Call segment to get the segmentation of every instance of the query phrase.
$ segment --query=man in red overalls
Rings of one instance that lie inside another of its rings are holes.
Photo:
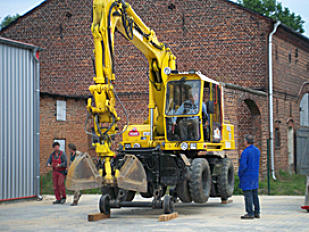
[[[55,204],[64,204],[66,200],[66,195],[64,182],[66,173],[67,164],[67,160],[65,152],[60,150],[60,145],[57,141],[52,144],[54,151],[50,156],[47,163],[48,166],[52,166],[53,170],[52,176],[53,182],[54,192],[56,199],[57,200],[52,203]]]

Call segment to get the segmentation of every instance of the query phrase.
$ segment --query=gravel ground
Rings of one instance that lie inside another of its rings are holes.
[[[88,222],[87,219],[88,214],[98,212],[98,202],[101,195],[83,195],[78,206],[74,207],[70,206],[72,200],[72,196],[67,197],[69,201],[64,205],[51,205],[55,197],[47,195],[42,201],[31,200],[10,202],[0,204],[0,231],[106,231],[110,231],[114,232],[121,231],[132,231],[136,232],[141,231],[165,231],[180,231],[184,232],[199,231],[274,231],[293,231],[297,232],[304,231],[309,231],[309,214],[300,208],[304,201],[304,197],[294,196],[260,196],[261,208],[261,219],[247,220],[240,220],[240,216],[244,213],[244,204],[242,196],[233,196],[233,203],[225,205],[220,204],[220,199],[210,199],[207,204],[178,204],[175,211],[179,213],[178,218],[165,222],[159,222],[158,217],[163,211],[159,209],[154,210],[146,208],[132,208],[112,209],[111,218],[94,222]],[[140,196],[136,196],[135,200],[144,200]]]

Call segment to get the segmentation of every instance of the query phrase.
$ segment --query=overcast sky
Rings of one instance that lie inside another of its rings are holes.
[[[0,0],[0,20],[1,22],[3,18],[8,15],[14,15],[17,13],[21,15],[25,14],[25,13],[41,3],[44,0]],[[282,3],[284,7],[288,7],[289,9],[297,14],[300,14],[301,16],[305,21],[304,27],[306,36],[309,37],[309,0],[277,0],[277,2],[282,2]],[[238,0],[232,0],[235,2]]]

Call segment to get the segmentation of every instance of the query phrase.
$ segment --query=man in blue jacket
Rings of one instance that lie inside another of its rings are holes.
[[[240,181],[240,187],[243,191],[245,200],[245,207],[247,214],[241,217],[241,219],[249,219],[260,218],[260,210],[258,194],[259,180],[259,166],[260,152],[258,148],[253,145],[254,139],[252,135],[246,135],[244,143],[246,147],[242,153],[239,162],[239,169],[238,174]],[[254,210],[252,209],[254,204]]]

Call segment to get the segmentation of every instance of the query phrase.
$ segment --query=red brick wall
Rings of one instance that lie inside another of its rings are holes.
[[[66,139],[66,146],[67,158],[69,158],[68,148],[68,144],[72,143],[76,144],[78,150],[85,152],[91,152],[90,148],[91,142],[91,138],[85,134],[84,129],[84,124],[86,117],[86,107],[85,100],[66,99],[66,121],[56,121],[56,100],[65,100],[64,98],[58,98],[45,96],[41,96],[40,103],[40,151],[41,173],[45,173],[49,170],[46,166],[45,168],[48,157],[53,150],[52,145],[54,139]]]
[[[204,74],[217,80],[234,83],[255,88],[265,88],[267,43],[266,42],[269,29],[268,21],[261,17],[250,13],[232,3],[222,0],[164,1],[166,0],[154,1],[137,0],[129,2],[148,26],[155,30],[159,39],[171,47],[177,58],[179,71],[196,70],[201,70]],[[46,49],[41,54],[41,92],[71,95],[88,95],[87,87],[92,83],[93,72],[91,59],[93,47],[90,29],[91,23],[91,1],[63,1],[49,0],[36,9],[2,32],[2,36],[32,43]],[[147,76],[148,69],[147,64],[141,53],[117,34],[115,51],[116,57],[117,88],[126,91],[147,91],[148,87]],[[173,2],[176,8],[172,10],[168,9],[168,5]],[[72,16],[68,17],[69,12]]]
[[[85,133],[84,128],[87,113],[86,112],[86,101],[83,99],[68,99],[61,97],[46,96],[42,95],[40,101],[40,153],[41,173],[45,173],[49,170],[46,166],[47,159],[52,151],[53,151],[52,146],[54,139],[62,139],[66,140],[66,146],[67,158],[69,158],[68,147],[68,143],[74,143],[77,147],[77,149],[83,152],[87,152],[92,155],[95,155],[94,150],[91,145],[91,136]],[[143,120],[147,118],[148,113],[147,102],[148,104],[147,97],[144,97],[144,100],[135,100],[136,96],[122,96],[121,97],[124,106],[126,107],[130,123],[143,123]],[[56,121],[56,100],[66,100],[66,121]],[[123,111],[119,103],[117,106],[117,110],[122,119],[119,124],[120,130],[126,122]],[[92,125],[90,120],[87,128],[89,132]],[[115,140],[120,142],[121,136],[117,136]],[[117,148],[116,143],[113,148]],[[137,97],[141,97],[139,94]]]
[[[280,146],[275,149],[275,161],[277,170],[280,169],[288,170],[288,149],[287,132],[289,127],[293,127],[295,133],[299,126],[299,105],[302,94],[308,90],[301,92],[302,84],[309,81],[309,47],[308,42],[306,43],[301,39],[297,39],[289,33],[281,29],[274,35],[273,58],[274,92],[274,118],[275,128],[279,128],[281,141]]]
[[[55,94],[70,95],[88,95],[88,87],[92,82],[93,73],[91,57],[92,55],[92,37],[90,29],[91,23],[91,8],[92,1],[74,1],[70,0],[66,1],[48,0],[39,7],[31,12],[27,15],[18,19],[18,22],[1,32],[2,36],[34,44],[44,49],[40,54],[40,62],[41,66],[40,70],[41,78],[40,86],[41,92],[46,92]],[[71,12],[71,17],[65,16]]]
[[[242,152],[244,148],[244,136],[250,132],[255,138],[255,145],[259,148],[261,152],[260,163],[260,173],[264,176],[267,172],[267,139],[269,138],[268,125],[268,111],[266,101],[267,103],[267,96],[261,96],[237,90],[225,88],[225,120],[230,123],[234,125],[234,129],[235,137],[236,148],[234,152],[229,152],[229,156],[233,159],[234,166],[237,170],[238,166],[238,161]]]
[[[177,57],[178,71],[187,71],[191,69],[199,70],[206,75],[217,80],[259,89],[265,89],[265,80],[267,72],[267,36],[269,29],[268,21],[258,16],[253,15],[231,3],[221,0],[217,0],[201,1],[197,0],[191,1],[150,1],[139,0],[135,1],[129,1],[137,13],[142,18],[145,23],[155,31],[160,41],[166,43]],[[148,87],[147,78],[148,67],[146,62],[139,51],[137,50],[120,36],[117,36],[116,53],[121,58],[116,58],[116,69],[119,77],[116,81],[117,85],[122,89],[130,91],[131,85],[146,92]],[[168,9],[168,5],[173,2],[176,8],[173,10]],[[126,57],[130,57],[129,61]],[[134,67],[130,66],[134,63]]]
[[[206,75],[216,80],[267,91],[268,76],[267,67],[267,38],[271,28],[270,21],[256,14],[251,13],[232,3],[224,0],[216,0],[164,1],[128,0],[145,23],[155,31],[159,39],[170,47],[176,56],[179,71],[199,70]],[[35,44],[45,49],[41,53],[41,92],[75,96],[88,95],[88,86],[92,83],[93,71],[91,58],[93,47],[90,29],[91,21],[91,1],[75,1],[71,0],[63,1],[49,0],[25,16],[20,18],[18,22],[0,33],[2,36]],[[281,37],[274,36],[274,42],[277,47],[279,59],[274,64],[275,98],[278,98],[279,113],[275,113],[275,120],[281,121],[279,125],[282,138],[280,152],[276,151],[276,162],[279,168],[285,168],[287,162],[286,147],[286,125],[290,104],[292,108],[292,117],[294,125],[298,125],[299,113],[297,99],[298,92],[303,81],[308,80],[308,71],[303,71],[308,61],[308,44],[289,32],[281,31]],[[116,90],[120,92],[129,113],[130,123],[141,123],[148,115],[147,107],[148,93],[148,66],[147,62],[140,52],[116,33],[115,52]],[[265,161],[266,153],[266,141],[268,137],[267,98],[251,95],[237,90],[226,90],[226,116],[235,126],[235,130],[237,151],[234,155],[235,165],[242,149],[241,138],[249,130],[254,131],[254,122],[260,122],[258,133],[260,147]],[[42,98],[41,111],[42,116],[41,123],[41,144],[43,159],[51,152],[50,143],[54,138],[60,136],[68,138],[69,134],[84,135],[83,128],[85,114],[83,101],[68,100],[68,107],[76,105],[76,109],[82,109],[82,117],[78,118],[73,122],[69,121],[60,123],[55,121],[55,106],[52,98]],[[260,117],[252,116],[245,99],[251,99],[257,106],[260,112]],[[85,147],[88,143],[88,138],[84,137],[73,138]],[[288,51],[292,51],[292,64],[286,64]],[[299,57],[296,65],[294,55],[295,47],[299,47]],[[117,108],[119,115],[123,118],[122,110],[118,104]],[[176,6],[172,11],[168,6],[172,3]],[[119,123],[123,125],[124,119]]]

